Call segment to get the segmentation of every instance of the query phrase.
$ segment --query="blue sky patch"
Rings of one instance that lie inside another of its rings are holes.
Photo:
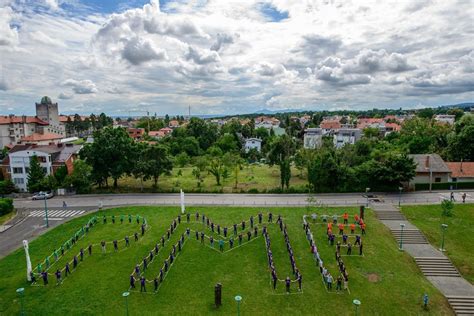
[[[286,19],[289,17],[288,12],[283,11],[279,11],[277,8],[272,5],[268,3],[264,3],[260,5],[260,11],[268,18],[272,21],[274,22],[278,22],[282,20]]]

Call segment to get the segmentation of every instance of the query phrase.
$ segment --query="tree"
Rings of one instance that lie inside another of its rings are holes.
[[[28,185],[27,183],[28,191],[31,193],[37,192],[41,190],[42,185],[42,181],[43,181],[45,177],[45,173],[39,162],[39,158],[35,155],[30,158],[30,165],[28,175]]]
[[[227,169],[227,166],[225,160],[224,161],[222,150],[219,148],[214,146],[214,147],[209,148],[208,153],[208,169],[209,173],[213,175],[215,177],[216,183],[219,187],[221,184],[221,179],[224,173]]]
[[[197,182],[197,186],[200,187],[202,182],[203,182],[203,178],[202,173],[206,170],[207,166],[207,159],[204,157],[197,157],[197,158],[194,163],[195,167],[192,171],[192,175],[196,178]]]
[[[175,161],[178,166],[182,168],[186,166],[189,162],[189,156],[185,153],[187,152],[181,152],[181,153],[175,156]]]
[[[92,166],[94,179],[101,185],[104,183],[108,186],[107,178],[112,177],[114,181],[114,187],[118,187],[118,179],[125,174],[131,174],[136,157],[134,149],[134,141],[129,136],[126,130],[122,128],[117,128],[107,127],[94,133],[94,142],[85,146],[81,152],[81,154],[87,163]]]
[[[2,196],[10,194],[16,191],[16,189],[14,183],[9,179],[5,179],[7,180],[0,181],[0,196]]]
[[[441,202],[442,214],[442,216],[449,217],[453,216],[454,204],[452,201],[445,199]]]
[[[45,176],[41,183],[40,187],[42,191],[52,191],[57,189],[58,187],[58,183],[56,179],[53,175],[47,175],[49,176]]]
[[[168,173],[172,170],[173,166],[171,159],[169,155],[168,150],[165,146],[158,144],[149,146],[142,152],[144,164],[144,180],[153,179],[153,185],[156,189],[159,177],[163,174]]]
[[[65,185],[74,187],[77,193],[81,193],[82,194],[90,192],[92,187],[92,181],[93,183],[92,176],[93,168],[89,165],[83,160],[78,159],[73,162],[73,170],[71,174],[66,177],[65,181]]]
[[[289,185],[289,180],[291,177],[291,169],[290,167],[292,155],[294,154],[296,149],[296,145],[292,138],[287,135],[283,135],[274,139],[270,145],[270,149],[268,155],[268,160],[271,165],[277,164],[280,168],[280,176],[281,188],[283,189],[285,184],[288,189]]]
[[[448,156],[451,160],[456,161],[462,161],[460,160],[469,161],[474,159],[474,124],[470,125],[467,125],[462,128],[459,133],[450,136],[448,143]]]
[[[239,143],[234,135],[229,133],[225,133],[219,138],[215,144],[217,146],[224,152],[228,152],[237,151],[240,149]]]
[[[66,165],[63,165],[56,169],[54,176],[56,180],[57,186],[59,187],[63,186],[66,176],[67,178],[68,172]]]

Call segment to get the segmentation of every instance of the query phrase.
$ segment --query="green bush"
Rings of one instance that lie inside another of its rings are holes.
[[[13,203],[13,199],[9,198],[4,198],[0,199],[0,216],[3,215],[7,214],[13,211],[14,210]]]
[[[258,194],[259,192],[260,191],[256,188],[252,188],[248,190],[247,193],[254,194]]]
[[[454,203],[452,201],[444,199],[441,204],[442,212],[442,216],[450,217],[453,216]]]

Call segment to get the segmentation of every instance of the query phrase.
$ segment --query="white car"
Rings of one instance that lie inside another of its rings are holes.
[[[32,196],[32,200],[40,200],[49,199],[53,197],[53,193],[51,192],[40,192],[38,193],[37,193]]]

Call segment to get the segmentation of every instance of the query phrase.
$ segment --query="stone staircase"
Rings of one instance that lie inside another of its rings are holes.
[[[474,296],[470,293],[474,293],[472,285],[463,279],[459,272],[445,255],[441,253],[434,247],[430,245],[421,231],[411,224],[398,209],[392,205],[382,204],[372,204],[373,209],[375,216],[385,224],[390,230],[399,244],[402,237],[402,232],[400,224],[406,224],[403,233],[403,244],[406,244],[420,269],[425,276],[445,295],[456,315],[470,315],[474,316]]]
[[[474,315],[474,296],[447,296],[448,301],[457,315]]]
[[[415,257],[416,262],[425,276],[431,276],[454,277],[460,277],[460,274],[454,266],[447,257]]]
[[[403,244],[428,244],[428,242],[423,234],[417,229],[404,229],[403,232]],[[402,237],[402,230],[400,229],[391,229],[392,234],[393,234],[399,244]]]

